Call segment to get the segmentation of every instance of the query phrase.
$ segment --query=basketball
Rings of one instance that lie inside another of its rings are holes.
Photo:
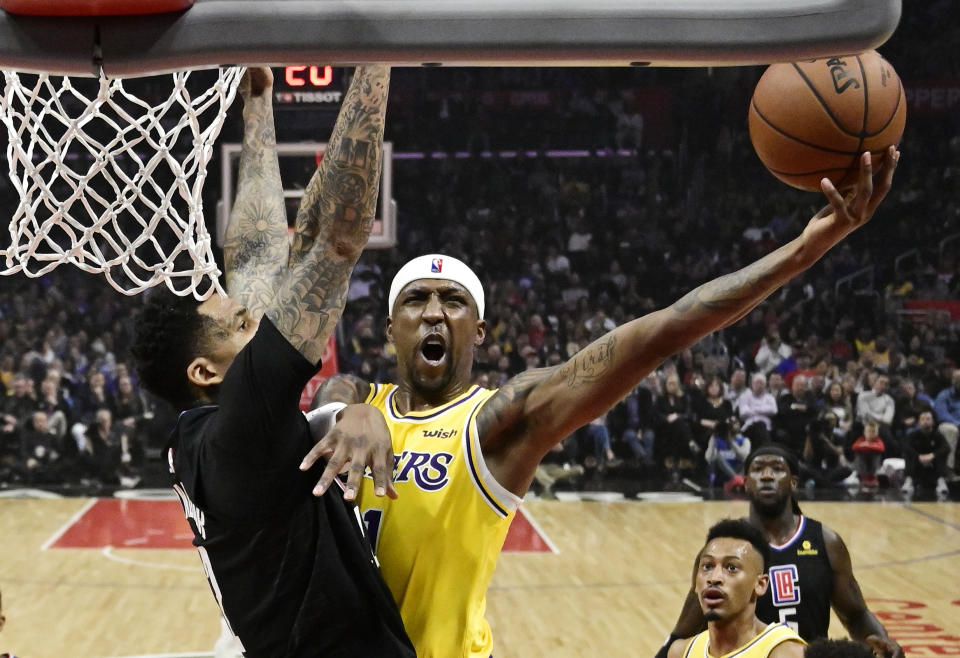
[[[905,126],[906,100],[901,82],[893,67],[878,52],[870,50],[865,53],[770,65],[755,86],[748,114],[749,134],[754,149],[763,164],[775,177],[791,186],[805,190],[820,191],[820,179],[827,177],[841,191],[854,186],[858,178],[860,154],[870,150],[877,168],[887,147],[899,143]]]

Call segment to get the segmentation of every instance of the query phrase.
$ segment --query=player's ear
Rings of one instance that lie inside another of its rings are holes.
[[[759,598],[765,594],[768,588],[769,582],[769,577],[767,573],[762,573],[758,576],[754,591],[755,595]]]
[[[480,346],[484,343],[486,334],[486,321],[481,319],[482,320],[478,320],[477,327],[477,335],[475,339],[475,345]]]
[[[387,316],[385,323],[385,335],[389,343],[394,344],[393,338],[392,331],[392,316]]]
[[[187,379],[194,385],[203,388],[218,385],[222,382],[224,373],[220,371],[220,369],[213,361],[206,357],[197,357],[190,362],[187,368]]]

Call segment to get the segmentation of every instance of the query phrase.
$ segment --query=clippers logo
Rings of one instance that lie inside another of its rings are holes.
[[[433,258],[431,261],[431,273],[442,273],[442,258]]]
[[[786,605],[795,604],[800,602],[800,590],[797,585],[798,575],[797,567],[794,565],[782,565],[769,568],[769,578],[773,604],[778,607]]]

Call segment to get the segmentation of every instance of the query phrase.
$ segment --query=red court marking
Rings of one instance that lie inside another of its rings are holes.
[[[109,546],[116,548],[183,549],[192,548],[192,535],[179,502],[174,500],[157,500],[99,499],[62,533],[50,548],[103,548]],[[551,552],[550,546],[520,509],[508,532],[503,550],[511,552]]]
[[[552,548],[548,543],[546,539],[530,521],[521,508],[516,514],[507,534],[502,551],[507,552],[552,552]]]
[[[167,549],[191,548],[192,534],[179,502],[174,500],[157,500],[99,499],[63,533],[50,548],[103,548],[109,546],[117,548],[160,548]]]

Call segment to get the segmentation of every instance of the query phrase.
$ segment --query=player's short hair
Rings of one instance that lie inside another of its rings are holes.
[[[727,518],[718,522],[709,529],[704,545],[717,538],[732,538],[747,541],[755,548],[762,558],[763,566],[763,574],[767,571],[770,560],[770,549],[769,544],[761,531],[744,519],[731,519]]]
[[[152,289],[147,293],[144,305],[136,319],[133,343],[131,350],[135,368],[144,387],[181,411],[196,405],[196,397],[186,374],[188,366],[193,359],[202,354],[218,327],[214,320],[198,311],[200,303],[191,296],[179,296],[163,286]]]
[[[841,640],[819,639],[810,643],[806,649],[804,654],[806,658],[873,658],[874,654],[872,650],[866,646],[857,642],[845,639]]]

